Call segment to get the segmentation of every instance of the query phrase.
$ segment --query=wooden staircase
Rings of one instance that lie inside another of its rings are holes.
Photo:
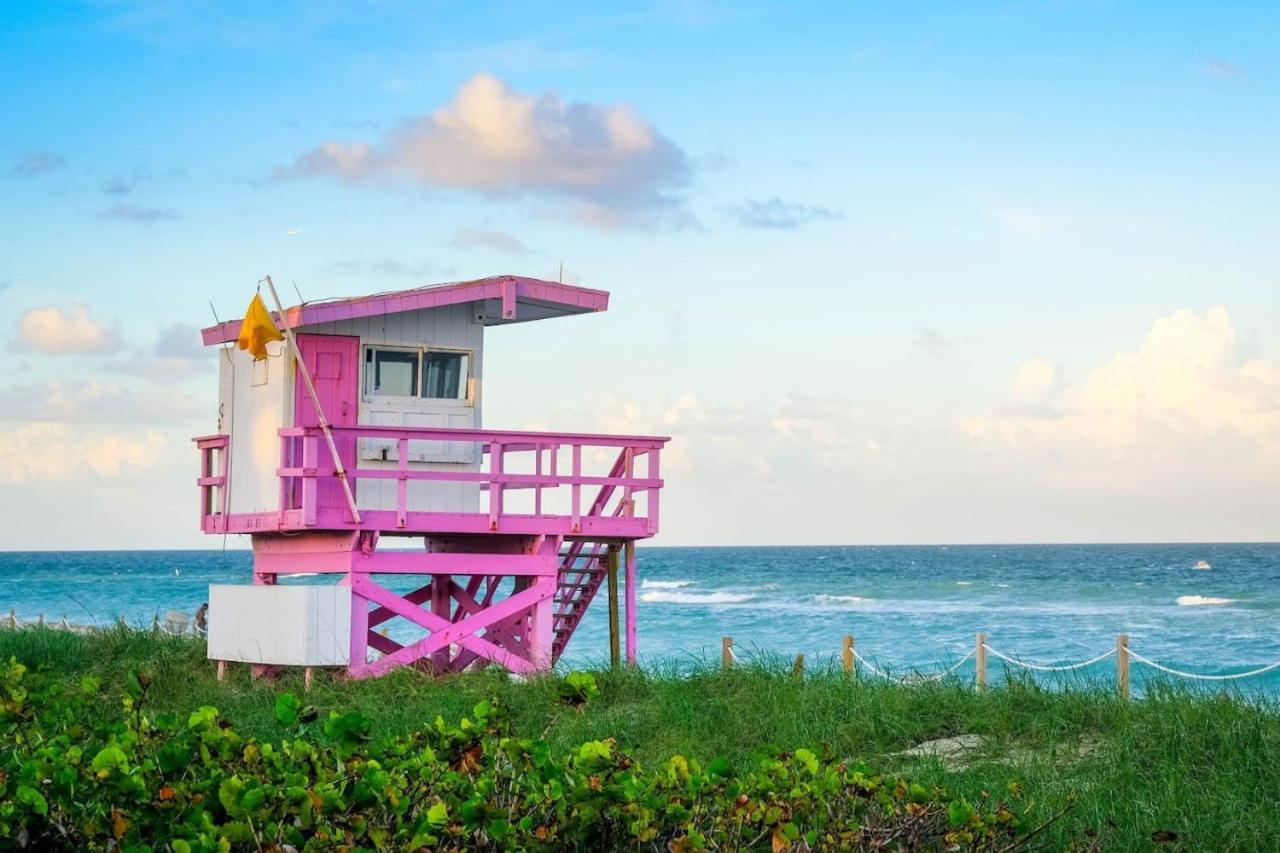
[[[559,660],[586,611],[608,574],[606,559],[609,547],[603,543],[585,543],[580,541],[572,543],[567,551],[560,553],[557,590],[553,602],[553,632],[552,659],[553,663]]]

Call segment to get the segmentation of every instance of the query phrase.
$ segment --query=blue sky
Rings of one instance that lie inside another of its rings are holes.
[[[614,293],[609,315],[496,330],[487,361],[486,422],[493,427],[613,428],[673,434],[662,540],[670,544],[1275,539],[1274,493],[1280,482],[1280,201],[1280,9],[1264,3],[723,4],[275,4],[103,2],[5,5],[0,42],[0,341],[13,367],[0,391],[1,547],[152,547],[207,544],[194,531],[190,435],[209,432],[214,406],[213,357],[191,348],[189,329],[240,313],[256,279],[267,272],[316,299],[506,272],[565,278]],[[498,147],[542,133],[536,155],[475,154],[475,130]],[[502,122],[527,107],[536,117],[527,128]]]

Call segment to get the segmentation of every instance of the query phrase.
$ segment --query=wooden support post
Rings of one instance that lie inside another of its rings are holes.
[[[636,545],[634,540],[627,540],[624,546],[625,570],[625,588],[626,659],[628,666],[635,666],[637,662],[637,587],[636,564]]]
[[[721,657],[722,669],[726,671],[731,669],[734,661],[733,646],[733,641],[732,637],[727,636],[722,639],[722,652]]]
[[[1127,701],[1130,696],[1130,661],[1128,649],[1129,639],[1128,634],[1121,634],[1117,636],[1116,661],[1117,691],[1121,700]]]
[[[987,681],[987,645],[986,641],[987,635],[985,632],[978,632],[976,636],[975,657],[975,684],[977,689],[981,690],[985,689]]]
[[[313,668],[308,666],[304,668],[304,690],[307,691],[311,690],[313,679]]]
[[[216,663],[216,679],[219,681],[224,681],[226,677],[226,660],[218,660]]]
[[[842,648],[841,657],[843,670],[846,676],[851,676],[854,671],[854,637],[851,635],[844,635],[842,642]]]
[[[793,665],[792,676],[798,678],[802,678],[804,670],[804,654],[798,654]]]
[[[619,549],[615,546],[610,546],[606,553],[607,586],[608,592],[608,616],[610,661],[612,668],[619,668],[621,661],[618,570],[619,566]]]

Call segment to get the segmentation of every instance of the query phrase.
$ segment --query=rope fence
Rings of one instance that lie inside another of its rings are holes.
[[[988,655],[1001,661],[1009,668],[1048,673],[1064,673],[1088,669],[1113,658],[1118,694],[1125,699],[1130,698],[1130,664],[1136,663],[1167,675],[1194,681],[1221,682],[1252,678],[1280,669],[1280,661],[1242,672],[1221,674],[1197,673],[1172,668],[1149,658],[1130,648],[1128,634],[1117,635],[1115,647],[1087,659],[1071,663],[1044,663],[1025,660],[992,647],[985,633],[978,633],[973,647],[961,658],[949,666],[929,672],[912,672],[896,675],[879,667],[856,649],[853,635],[845,635],[842,642],[841,665],[847,675],[865,674],[904,685],[940,681],[954,674],[972,659],[975,663],[975,686],[981,690],[987,685],[987,667]],[[722,643],[721,667],[726,670],[741,664],[732,637],[723,637]],[[797,655],[792,674],[802,674],[804,655]]]
[[[1087,669],[1114,658],[1117,688],[1123,698],[1129,698],[1131,662],[1171,676],[1194,681],[1225,682],[1257,677],[1280,669],[1280,660],[1244,672],[1219,674],[1187,672],[1162,664],[1130,648],[1128,634],[1117,635],[1115,647],[1085,660],[1072,663],[1044,663],[1025,660],[990,646],[985,633],[978,633],[973,647],[962,657],[949,666],[930,672],[913,671],[898,676],[879,667],[857,650],[853,635],[845,635],[842,640],[841,663],[845,674],[866,674],[905,685],[940,681],[954,674],[971,660],[975,660],[975,684],[980,690],[986,686],[988,654],[1012,668],[1045,673],[1063,673]],[[158,613],[153,618],[150,630],[169,636],[202,637],[208,635],[199,610],[192,617],[183,611],[166,611],[163,620]],[[83,632],[105,628],[104,624],[72,624],[65,614],[56,622],[47,622],[43,613],[33,619],[21,620],[13,609],[0,622],[0,627],[11,629],[47,628]],[[743,663],[734,646],[733,638],[725,636],[721,645],[721,666],[726,670]],[[792,670],[794,676],[803,676],[804,654],[796,655]],[[128,626],[122,616],[116,623]]]
[[[47,622],[44,613],[34,618],[20,618],[14,609],[10,609],[9,613],[0,622],[0,627],[12,630],[39,628],[48,628],[81,633],[107,628],[114,624],[126,627],[130,627],[122,616],[114,622],[72,623],[65,614],[56,622]],[[149,628],[153,631],[171,636],[203,637],[207,635],[207,626],[203,624],[200,611],[190,615],[183,611],[171,610],[166,612],[163,619],[156,613]]]

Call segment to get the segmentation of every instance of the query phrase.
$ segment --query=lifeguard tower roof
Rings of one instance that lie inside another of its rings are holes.
[[[504,275],[462,282],[446,283],[356,297],[309,302],[286,309],[287,318],[292,328],[469,303],[478,303],[482,324],[489,326],[605,311],[608,305],[609,292],[527,277]],[[241,320],[233,320],[202,329],[204,345],[216,345],[235,341],[239,335]]]

